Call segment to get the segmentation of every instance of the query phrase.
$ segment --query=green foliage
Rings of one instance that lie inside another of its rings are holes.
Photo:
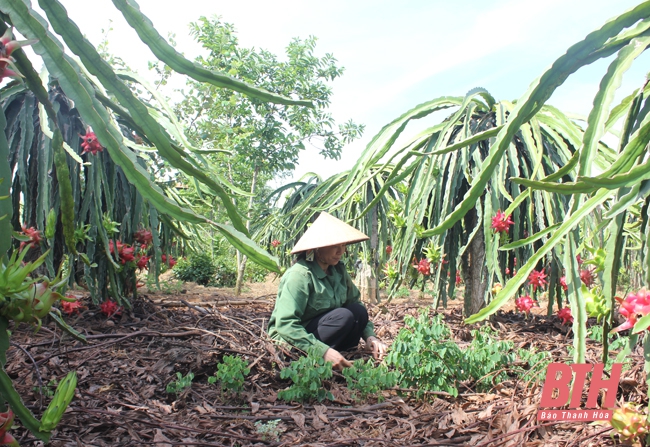
[[[35,393],[40,392],[44,397],[49,398],[53,397],[58,384],[58,381],[55,379],[51,379],[47,384],[42,387],[36,386],[32,388]]]
[[[214,269],[214,273],[212,279],[207,285],[219,287],[235,287],[237,276],[237,271],[235,254],[225,249],[223,254],[217,254],[212,262]],[[244,279],[250,282],[260,282],[264,280],[269,272],[267,269],[256,264],[248,265]],[[183,264],[180,259],[174,268],[175,273],[181,264],[181,269],[185,269],[188,261]]]
[[[338,126],[339,132],[334,131],[334,119],[325,111],[330,104],[332,91],[329,83],[343,74],[330,53],[322,57],[315,56],[316,38],[296,39],[289,43],[284,61],[268,51],[241,47],[233,25],[214,18],[201,17],[199,21],[190,25],[192,34],[208,53],[207,57],[198,57],[196,62],[205,67],[227,73],[231,76],[253,82],[270,91],[312,100],[319,106],[312,108],[272,105],[205,84],[192,83],[190,92],[180,107],[182,115],[190,117],[193,123],[191,131],[193,137],[209,145],[234,151],[237,157],[230,156],[223,162],[243,164],[246,168],[240,172],[249,177],[256,169],[272,175],[293,170],[307,138],[314,144],[322,143],[321,152],[325,157],[339,159],[343,144],[359,137],[364,127],[350,122]],[[234,176],[241,174],[236,170],[230,174]],[[234,178],[235,184],[242,184]]]
[[[281,420],[279,419],[274,419],[266,422],[258,421],[255,422],[256,432],[261,435],[264,441],[272,441],[279,442],[282,430],[278,428],[278,425]]]
[[[608,353],[610,354],[606,360],[606,367],[610,367],[612,363],[624,363],[624,368],[627,368],[631,361],[631,358],[628,354],[627,356],[630,342],[630,337],[621,335],[618,333],[610,333],[608,336]],[[588,337],[599,343],[603,344],[603,327],[599,325],[600,326],[593,326],[588,329]]]
[[[519,376],[521,380],[528,382],[539,383],[541,377],[546,371],[548,365],[552,360],[550,353],[546,351],[535,352],[534,350],[526,349],[519,349],[518,352],[519,361],[526,363],[525,367],[521,366],[514,367],[513,369]]]
[[[235,287],[237,276],[236,262],[234,256],[221,256],[215,260],[216,267],[214,285],[221,287]]]
[[[213,384],[219,381],[221,385],[222,390],[227,390],[238,393],[243,389],[245,378],[250,372],[250,370],[247,366],[247,362],[241,357],[227,355],[223,357],[223,362],[218,364],[216,374],[208,378],[208,382]]]
[[[469,378],[477,381],[477,386],[480,391],[485,391],[490,389],[495,383],[499,383],[508,379],[507,369],[517,358],[514,348],[514,343],[510,341],[499,340],[494,336],[498,335],[496,331],[488,326],[484,326],[477,330],[472,330],[471,333],[473,339],[469,347],[463,351],[464,357],[466,360],[466,371]]]
[[[269,274],[269,271],[256,264],[248,265],[246,270],[244,278],[246,281],[254,283],[263,282]]]
[[[629,341],[629,337],[620,335],[619,333],[610,333],[608,336],[609,342],[609,346],[610,350],[617,351],[623,349],[628,345]],[[603,330],[602,326],[593,326],[589,328],[588,333],[589,337],[595,341],[602,343],[603,341]]]
[[[451,340],[451,332],[449,328],[442,320],[442,315],[437,315],[432,319],[428,319],[427,312],[422,311],[417,319],[411,316],[406,316],[404,320],[405,326],[398,334],[394,341],[386,358],[387,365],[395,367],[399,373],[398,381],[402,387],[411,388],[417,388],[422,391],[445,391],[455,396],[458,394],[457,382],[465,379],[463,372],[463,355],[457,344]]]
[[[217,267],[209,255],[204,253],[194,254],[189,256],[187,260],[183,259],[179,259],[173,269],[175,276],[180,280],[186,282],[194,282],[200,285],[209,285],[214,282]]]
[[[400,386],[407,388],[414,388],[420,391],[445,391],[457,397],[459,385],[463,382],[474,384],[479,391],[489,390],[494,384],[507,380],[513,374],[531,377],[541,368],[540,361],[545,360],[546,354],[533,355],[528,351],[523,350],[515,351],[513,342],[497,340],[495,331],[487,326],[471,332],[473,339],[469,346],[463,349],[454,341],[449,327],[443,320],[442,315],[438,314],[429,319],[427,310],[423,309],[418,317],[408,316],[404,318],[405,326],[397,335],[386,358],[386,364],[396,369]],[[518,358],[528,363],[529,368],[511,368]],[[534,365],[534,371],[529,370]]]
[[[174,380],[169,383],[166,388],[166,392],[172,394],[179,394],[191,387],[194,376],[193,372],[188,372],[186,376],[183,376],[180,372],[176,372],[177,380]]]
[[[333,395],[328,391],[323,388],[323,381],[332,377],[332,366],[331,362],[326,362],[323,358],[312,353],[301,357],[297,360],[291,362],[289,366],[283,369],[280,374],[282,379],[291,379],[292,385],[288,388],[278,392],[278,398],[287,402],[296,401],[305,401],[313,399],[317,399],[319,402],[325,399],[333,400]]]
[[[359,393],[362,399],[368,397],[366,396],[377,394],[378,400],[382,402],[383,396],[378,392],[394,387],[397,383],[397,373],[388,370],[387,366],[383,364],[375,366],[372,360],[368,359],[367,362],[361,359],[354,362],[351,367],[343,369],[342,373],[346,380],[348,388]]]

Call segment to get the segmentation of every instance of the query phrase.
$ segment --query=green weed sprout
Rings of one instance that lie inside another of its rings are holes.
[[[185,390],[191,387],[194,376],[193,372],[188,372],[187,376],[182,376],[181,372],[176,372],[177,379],[169,383],[166,388],[166,392],[170,394],[174,393],[175,394],[180,394]]]
[[[282,379],[291,379],[292,385],[288,388],[278,392],[278,398],[285,401],[304,401],[316,398],[319,402],[325,399],[333,400],[333,394],[323,388],[323,380],[328,379],[332,377],[332,362],[326,362],[323,358],[312,353],[310,353],[296,361],[292,361],[289,366],[283,369],[280,374]]]
[[[223,357],[223,361],[217,365],[217,370],[214,376],[208,377],[208,382],[213,384],[219,381],[223,390],[228,390],[237,393],[243,390],[243,386],[245,381],[245,377],[250,373],[250,371],[245,360],[239,357],[227,355]]]

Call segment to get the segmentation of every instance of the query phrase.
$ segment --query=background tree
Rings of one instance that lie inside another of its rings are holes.
[[[191,24],[191,33],[209,53],[196,59],[196,63],[210,70],[216,70],[284,96],[295,96],[312,101],[315,107],[309,108],[267,103],[232,91],[201,83],[191,82],[189,92],[179,108],[180,114],[185,117],[190,137],[208,149],[223,149],[231,151],[233,155],[218,155],[211,157],[222,175],[232,183],[249,192],[248,200],[241,200],[239,206],[246,218],[246,225],[249,229],[256,201],[265,194],[259,194],[268,180],[285,175],[294,169],[300,152],[308,145],[315,147],[323,157],[339,159],[343,146],[361,135],[364,127],[351,121],[338,125],[327,111],[332,95],[330,83],[344,73],[330,53],[322,57],[315,56],[316,38],[293,39],[287,47],[284,61],[264,49],[244,48],[239,45],[233,25],[221,22],[219,18],[208,19],[203,16],[198,22]],[[240,294],[247,258],[238,252],[238,269],[236,293]]]

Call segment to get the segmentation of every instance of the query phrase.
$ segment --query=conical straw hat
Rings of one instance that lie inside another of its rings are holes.
[[[360,231],[331,215],[325,212],[321,212],[319,216],[298,241],[291,252],[293,254],[300,252],[317,248],[341,244],[350,244],[367,240],[370,238]]]

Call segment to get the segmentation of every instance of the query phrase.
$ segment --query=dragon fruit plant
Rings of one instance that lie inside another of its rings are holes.
[[[40,328],[44,317],[51,316],[57,324],[77,338],[82,340],[86,339],[71,328],[62,320],[60,311],[52,305],[60,300],[65,303],[77,302],[74,298],[63,296],[59,291],[66,284],[71,271],[68,259],[64,258],[56,277],[52,281],[45,277],[32,277],[33,272],[46,260],[47,251],[35,261],[23,263],[26,254],[32,249],[32,244],[22,244],[22,249],[15,250],[7,262],[0,262],[0,346],[3,351],[9,346],[9,321],[13,321],[17,324],[26,323],[34,327],[37,332]],[[4,368],[0,366],[0,394],[11,409],[0,414],[0,445],[18,446],[17,441],[7,431],[12,427],[15,415],[28,430],[40,440],[47,442],[50,436],[50,432],[54,429],[74,395],[76,384],[76,374],[72,372],[60,383],[53,399],[45,412],[41,421],[37,420],[20,398]],[[5,352],[0,352],[0,357],[5,358]]]
[[[630,441],[634,442],[648,434],[648,423],[646,415],[638,411],[638,407],[626,402],[623,406],[614,410],[612,416],[610,423],[615,431],[623,441]]]

